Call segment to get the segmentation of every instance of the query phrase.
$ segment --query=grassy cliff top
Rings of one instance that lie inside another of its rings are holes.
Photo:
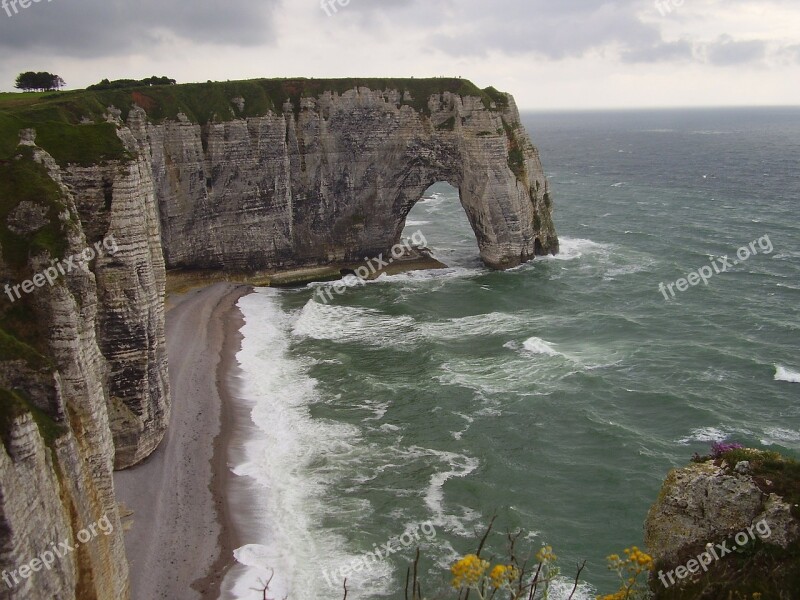
[[[426,114],[429,97],[446,92],[467,96],[480,97],[488,109],[494,104],[501,109],[508,105],[508,96],[492,88],[480,89],[468,80],[453,78],[411,79],[373,78],[349,79],[259,79],[255,80],[138,87],[104,90],[82,90],[42,93],[0,93],[0,160],[8,160],[14,155],[18,142],[18,134],[21,129],[32,128],[37,129],[37,144],[46,150],[61,164],[73,163],[88,165],[105,160],[124,160],[128,157],[111,124],[105,122],[104,116],[111,105],[120,110],[124,120],[134,104],[143,107],[153,122],[176,118],[182,112],[190,121],[201,124],[263,115],[272,112],[280,115],[286,102],[291,103],[294,112],[299,112],[301,98],[320,97],[325,91],[340,94],[361,87],[383,91],[395,90],[411,97],[403,102]],[[245,99],[242,110],[231,101],[235,98]]]

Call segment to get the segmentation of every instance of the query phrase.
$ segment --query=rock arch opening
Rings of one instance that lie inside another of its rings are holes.
[[[420,198],[412,207],[405,217],[402,239],[410,239],[421,233],[427,243],[427,247],[432,257],[450,267],[477,267],[482,265],[479,248],[475,234],[466,212],[462,207],[459,189],[444,181],[439,181],[427,188]]]

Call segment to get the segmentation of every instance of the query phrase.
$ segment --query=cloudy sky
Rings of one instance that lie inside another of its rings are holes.
[[[0,13],[0,91],[12,91],[15,75],[26,70],[59,73],[73,89],[107,78],[136,78],[164,74],[183,82],[289,76],[324,77],[373,76],[463,76],[483,87],[490,85],[514,93],[522,109],[751,105],[800,105],[800,0],[323,0],[200,0],[5,0]]]

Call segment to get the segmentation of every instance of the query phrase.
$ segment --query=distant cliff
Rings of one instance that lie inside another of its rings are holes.
[[[495,269],[509,268],[558,249],[547,180],[511,96],[457,79],[427,80],[271,80],[23,96],[0,103],[0,287],[20,285],[62,259],[113,238],[117,251],[92,257],[87,265],[17,297],[6,291],[0,310],[0,434],[0,570],[14,571],[55,543],[74,541],[81,530],[107,515],[114,530],[10,588],[0,583],[0,598],[43,597],[117,599],[129,596],[127,570],[111,473],[142,461],[157,447],[169,423],[169,389],[164,338],[165,268],[242,271],[344,263],[382,254],[400,239],[407,214],[431,184],[445,180],[457,187],[484,262]]]

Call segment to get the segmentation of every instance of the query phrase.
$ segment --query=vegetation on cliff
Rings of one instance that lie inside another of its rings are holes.
[[[8,452],[11,441],[10,436],[13,429],[13,423],[20,417],[29,413],[36,424],[45,443],[51,448],[56,440],[67,433],[67,428],[63,425],[57,423],[49,416],[30,402],[22,390],[8,390],[0,387],[0,438]]]
[[[37,144],[50,153],[61,166],[71,163],[89,165],[103,161],[127,159],[128,155],[116,134],[114,123],[107,122],[108,108],[114,106],[124,121],[134,104],[142,107],[154,122],[177,119],[179,112],[195,123],[224,122],[239,118],[262,116],[270,112],[282,115],[286,107],[299,114],[302,98],[319,97],[326,92],[341,94],[360,87],[376,90],[395,90],[401,94],[401,102],[424,114],[430,115],[428,103],[431,96],[448,92],[459,95],[480,97],[487,108],[505,109],[509,104],[508,96],[492,88],[482,90],[467,80],[454,78],[414,79],[373,78],[357,79],[260,79],[244,81],[154,85],[152,80],[133,81],[102,83],[92,89],[45,94],[0,94],[0,160],[11,158],[17,146],[19,130],[27,128],[37,129]],[[237,104],[232,99],[244,100]]]

